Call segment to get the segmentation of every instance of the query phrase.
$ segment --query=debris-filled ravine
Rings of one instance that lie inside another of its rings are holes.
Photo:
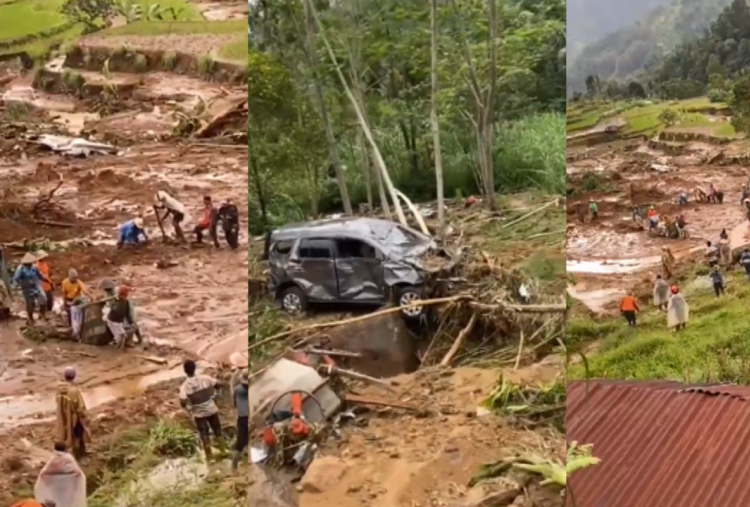
[[[319,239],[329,231],[349,246],[385,224],[366,222],[379,217],[364,217],[296,226],[250,242],[250,400],[257,400],[252,420],[249,506],[299,507],[348,506],[403,507],[505,505],[563,505],[560,486],[539,486],[553,468],[564,466],[564,417],[565,409],[563,327],[565,313],[564,208],[559,200],[517,195],[501,211],[487,212],[480,203],[451,202],[447,213],[450,231],[442,243],[418,252],[418,256],[404,254],[422,275],[418,305],[397,297],[405,291],[395,291],[393,301],[420,307],[416,313],[392,303],[359,309],[338,301],[322,305],[325,279],[317,286],[301,285],[308,275],[303,262],[292,278],[283,268],[295,262],[294,236],[312,228]],[[298,279],[307,311],[286,304],[285,277]],[[346,263],[374,263],[381,256],[361,247]],[[431,231],[434,205],[421,205],[420,212]],[[407,233],[412,250],[421,237],[416,223]],[[364,241],[385,250],[387,241]],[[266,289],[269,276],[275,291],[270,295]],[[366,275],[356,282],[367,287]]]

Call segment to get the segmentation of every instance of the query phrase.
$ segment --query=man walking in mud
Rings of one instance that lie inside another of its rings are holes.
[[[65,444],[67,449],[71,449],[74,457],[80,462],[86,455],[86,446],[90,441],[90,433],[87,426],[88,422],[87,409],[81,393],[75,382],[77,374],[75,369],[68,367],[63,373],[64,381],[58,385],[56,400],[57,411],[56,420],[56,441]]]
[[[207,461],[212,460],[211,432],[216,439],[217,445],[222,453],[226,452],[218,406],[215,401],[216,391],[221,385],[217,380],[209,376],[201,374],[196,374],[197,364],[192,360],[186,360],[183,365],[184,371],[187,377],[180,388],[179,397],[181,406],[191,414],[196,424]]]
[[[165,191],[158,191],[156,194],[156,201],[154,206],[157,222],[161,225],[168,216],[172,215],[172,222],[176,237],[178,241],[184,242],[185,238],[180,224],[185,220],[187,213],[185,206]],[[165,211],[162,217],[160,211]]]
[[[109,311],[106,318],[107,326],[114,338],[114,342],[117,348],[124,349],[130,345],[131,338],[135,332],[135,324],[132,313],[129,298],[129,288],[125,286],[121,286],[117,288],[117,296],[110,304]]]
[[[676,260],[670,249],[666,247],[663,247],[662,250],[661,262],[667,279],[672,278],[674,266]]]
[[[232,470],[237,471],[243,453],[249,444],[249,400],[248,371],[244,369],[239,371],[239,379],[235,380],[234,375],[232,380],[233,390],[232,395],[233,399],[233,403],[237,413],[237,439],[232,454]]]
[[[17,269],[14,275],[12,282],[14,286],[19,287],[23,295],[27,314],[27,321],[29,325],[33,325],[34,321],[34,312],[38,303],[41,318],[46,319],[46,301],[41,288],[44,281],[51,283],[51,281],[41,273],[35,265],[36,261],[36,257],[30,253],[26,253],[22,259],[21,264]]]
[[[639,311],[639,307],[637,302],[635,298],[632,293],[627,293],[622,299],[620,303],[620,310],[622,314],[625,318],[627,322],[629,327],[636,327],[637,314]]]
[[[231,249],[236,250],[239,245],[239,213],[237,207],[230,201],[225,201],[220,204],[217,213],[217,223],[221,223],[222,229],[224,233],[224,237]],[[212,234],[216,248],[218,246],[218,241],[215,230]]]

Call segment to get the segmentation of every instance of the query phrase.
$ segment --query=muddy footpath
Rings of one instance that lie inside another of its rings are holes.
[[[750,177],[750,171],[743,159],[746,140],[714,145],[697,135],[695,140],[687,133],[678,141],[644,140],[625,140],[585,146],[575,145],[568,148],[568,183],[567,272],[571,274],[567,292],[595,313],[611,314],[616,312],[617,301],[628,289],[649,293],[656,275],[663,274],[661,263],[662,248],[669,248],[676,258],[678,270],[702,259],[707,240],[718,244],[720,234],[724,229],[734,250],[750,242],[748,222],[740,202],[741,190]],[[640,207],[644,212],[652,205],[662,219],[683,214],[689,238],[675,239],[649,234],[643,222],[633,216],[634,207]],[[696,202],[693,192],[696,186],[708,191],[710,183],[725,194],[722,204]],[[586,211],[591,200],[598,204],[599,220],[579,220],[576,213],[577,205]],[[684,191],[691,195],[688,205],[678,205],[678,195]]]
[[[128,75],[124,70],[106,78],[84,69],[69,69],[63,58],[47,66],[42,74],[63,80],[74,74],[92,82],[96,79],[136,83],[137,93],[118,94],[116,85],[108,88],[111,93],[96,93],[97,87],[60,89],[11,63],[4,66],[0,102],[0,243],[11,266],[27,251],[46,250],[53,282],[58,285],[72,268],[96,294],[103,279],[130,286],[146,344],[124,351],[69,342],[56,335],[22,333],[23,318],[0,324],[0,487],[0,504],[10,504],[19,491],[26,491],[51,449],[55,390],[65,366],[75,366],[86,403],[93,416],[94,445],[105,445],[108,438],[137,423],[178,413],[177,392],[184,358],[192,357],[205,367],[226,368],[246,351],[248,329],[246,292],[247,255],[246,220],[247,206],[246,87],[183,74]],[[177,243],[163,238],[151,208],[158,190],[165,190],[186,205],[189,215],[183,227],[188,234],[200,219],[203,196],[211,195],[215,202],[230,201],[240,210],[240,248],[232,251],[221,238],[222,248]],[[116,249],[118,225],[142,215],[151,241],[141,248]],[[13,311],[22,311],[20,296],[15,297]],[[38,323],[40,327],[53,328],[53,324]]]

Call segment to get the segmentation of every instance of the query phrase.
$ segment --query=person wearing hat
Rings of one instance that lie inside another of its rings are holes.
[[[32,253],[26,253],[21,260],[21,265],[17,268],[12,281],[13,286],[20,288],[23,295],[27,314],[27,321],[30,325],[34,323],[34,313],[37,303],[39,304],[39,310],[42,318],[46,318],[46,303],[44,295],[41,289],[41,284],[44,282],[52,283],[49,279],[39,271],[39,269],[35,266],[37,259]]]
[[[681,294],[677,285],[672,285],[670,288],[671,295],[668,303],[667,314],[667,321],[668,327],[677,331],[685,328],[689,318],[689,307],[683,295]]]
[[[37,261],[36,266],[39,271],[46,277],[48,281],[43,281],[41,287],[45,296],[46,308],[46,312],[51,312],[54,306],[53,285],[51,281],[50,267],[47,261],[48,255],[45,251],[41,250],[37,254]]]
[[[106,322],[109,329],[113,336],[115,345],[119,348],[123,349],[128,346],[130,332],[135,326],[132,315],[130,302],[128,298],[129,296],[129,288],[125,286],[118,286],[116,298],[111,302],[109,311],[106,318]]]
[[[118,249],[123,247],[125,245],[139,245],[143,242],[147,242],[148,238],[144,226],[144,221],[141,217],[137,217],[121,225],[119,229],[119,237],[117,245]],[[143,237],[143,241],[141,240],[141,236]]]
[[[106,298],[111,299],[106,305],[107,311],[108,313],[117,297],[118,287],[113,280],[105,280],[100,283],[100,287],[104,292]],[[134,333],[139,343],[143,343],[143,337],[136,321],[135,303],[132,299],[128,298],[128,302],[130,307],[130,317]]]
[[[249,443],[249,402],[248,371],[242,368],[239,375],[239,383],[233,386],[233,402],[237,415],[237,437],[232,454],[232,469],[237,470],[242,456]]]

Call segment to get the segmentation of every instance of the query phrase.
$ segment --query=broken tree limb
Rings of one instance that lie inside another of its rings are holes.
[[[306,348],[304,351],[309,354],[320,355],[333,356],[344,357],[357,358],[361,358],[363,354],[359,353],[341,350],[327,350],[315,348],[310,348]]]
[[[505,229],[517,224],[525,220],[530,217],[539,213],[554,205],[558,204],[560,200],[556,199],[549,202],[516,219],[502,226],[501,229]]]
[[[407,207],[411,212],[414,216],[421,229],[422,233],[428,236],[432,236],[421,214],[411,201],[407,196],[397,189],[394,189],[397,197],[403,200]]]
[[[486,311],[507,311],[519,313],[564,313],[567,309],[566,303],[552,304],[528,305],[486,304],[474,302],[469,294],[453,296],[419,301],[415,301],[408,305],[392,307],[361,316],[335,321],[319,323],[297,328],[290,329],[273,335],[252,344],[248,347],[248,352],[273,342],[301,332],[306,332],[362,322],[378,317],[399,312],[406,307],[434,306],[462,302],[467,302],[470,307]],[[302,339],[294,347],[300,347],[317,338],[313,336]]]
[[[67,228],[71,228],[75,227],[75,224],[45,220],[34,220],[35,224],[53,227]]]
[[[324,329],[366,321],[377,317],[394,313],[401,311],[406,306],[427,306],[445,304],[470,299],[470,296],[460,295],[456,296],[420,301],[416,301],[409,305],[388,308],[366,315],[335,321],[312,324],[312,325],[291,329],[278,333],[253,344],[248,347],[248,351],[255,349],[267,344],[300,332]],[[296,344],[297,348],[315,337],[300,341],[302,342]]]
[[[343,399],[348,403],[363,405],[368,405],[386,407],[410,410],[419,410],[419,408],[405,403],[392,401],[384,399],[354,394],[346,394]]]
[[[473,313],[468,323],[460,332],[450,349],[446,354],[441,362],[441,366],[449,366],[457,353],[464,344],[475,326],[477,318],[477,313]]]
[[[361,381],[374,386],[379,387],[394,393],[398,392],[396,389],[386,382],[376,378],[353,371],[339,368],[334,366],[320,365],[318,368],[319,373],[327,376],[336,375],[354,380]]]

